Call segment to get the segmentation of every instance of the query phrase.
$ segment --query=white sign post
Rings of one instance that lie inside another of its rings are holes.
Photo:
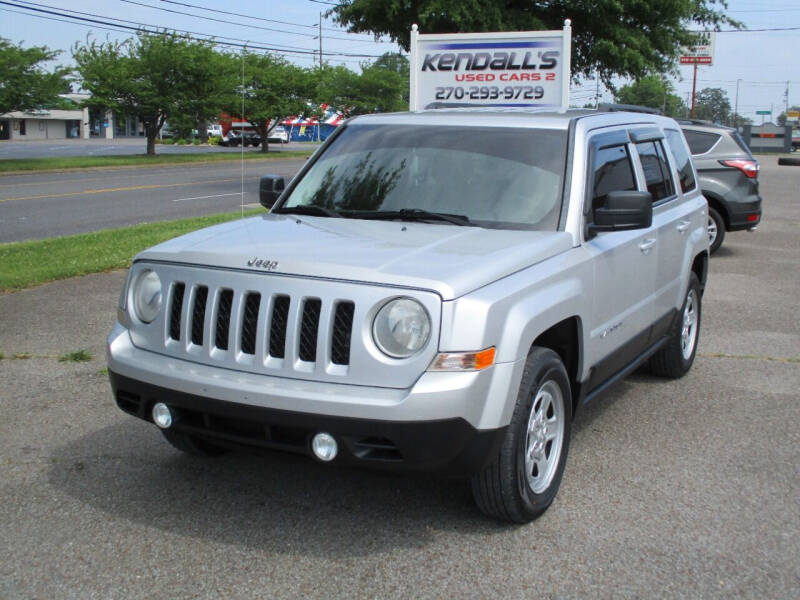
[[[471,106],[569,108],[569,96],[571,44],[571,21],[566,20],[562,31],[499,32],[458,34],[419,34],[417,24],[412,26],[410,50],[410,110],[416,111],[438,106]]]

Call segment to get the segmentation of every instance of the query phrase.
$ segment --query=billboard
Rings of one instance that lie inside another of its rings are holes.
[[[500,32],[457,34],[419,34],[416,24],[412,27],[411,44],[410,110],[422,110],[428,107],[443,106],[468,106],[567,108],[569,103],[571,27],[569,19],[562,30],[548,31]]]
[[[715,32],[711,31],[705,31],[701,32],[696,32],[697,40],[695,44],[689,47],[682,48],[679,58],[679,64],[692,64],[713,65],[713,60],[715,37]]]

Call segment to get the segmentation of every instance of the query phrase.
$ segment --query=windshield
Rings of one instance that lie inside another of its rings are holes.
[[[299,182],[279,210],[312,206],[334,211],[345,217],[368,218],[394,212],[407,216],[412,208],[420,220],[426,219],[422,212],[464,216],[472,224],[485,227],[556,230],[558,222],[566,157],[566,131],[523,128],[398,125],[355,125],[346,128],[331,144]]]

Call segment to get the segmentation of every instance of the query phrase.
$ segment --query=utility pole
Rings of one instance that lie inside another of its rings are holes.
[[[322,38],[322,11],[319,14],[319,66],[321,70],[323,66],[323,61]]]
[[[599,105],[599,85],[600,81],[599,76],[599,72],[600,71],[596,70],[596,84],[595,105],[595,109],[598,109]]]
[[[691,111],[690,115],[693,120],[695,117],[695,104],[696,88],[697,74],[698,66],[696,61],[694,64],[694,69],[693,82],[691,104]]]
[[[734,128],[737,128],[738,112],[739,90],[739,86],[742,79],[737,79],[736,92],[735,102],[734,117]]]
[[[785,110],[784,114],[785,114],[787,120],[788,120],[789,102],[789,81],[787,81],[786,84],[786,88],[784,96],[785,104]]]

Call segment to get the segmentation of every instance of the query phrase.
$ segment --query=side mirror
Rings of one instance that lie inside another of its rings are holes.
[[[593,223],[589,225],[589,235],[599,232],[635,230],[649,228],[652,223],[652,196],[650,192],[636,191],[613,191],[608,194],[604,206],[593,209]]]
[[[268,209],[272,207],[285,189],[285,177],[277,175],[265,175],[260,178],[259,189],[259,200],[261,205]]]

